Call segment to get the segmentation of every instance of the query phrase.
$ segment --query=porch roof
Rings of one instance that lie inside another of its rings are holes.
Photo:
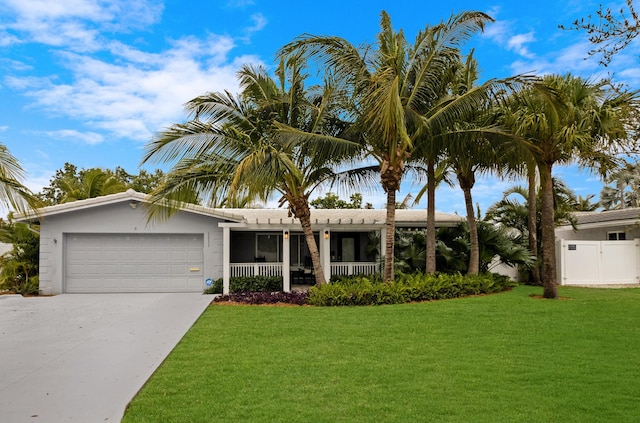
[[[311,209],[311,221],[313,225],[351,226],[356,225],[383,225],[386,220],[386,209]],[[242,223],[260,225],[271,225],[275,224],[290,225],[299,225],[299,220],[288,215],[288,210],[284,209],[216,209],[215,215],[221,215],[217,212],[225,212],[233,216],[242,216]],[[421,227],[426,226],[426,210],[404,209],[397,209],[396,214],[396,227]],[[435,218],[437,226],[454,226],[463,221],[464,217],[454,214],[436,212]]]

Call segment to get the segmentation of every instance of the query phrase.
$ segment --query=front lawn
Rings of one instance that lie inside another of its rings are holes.
[[[558,294],[568,299],[543,301],[530,295],[543,293],[540,287],[516,287],[512,292],[436,302],[385,306],[351,307],[290,307],[213,305],[206,311],[128,407],[123,422],[465,422],[637,422],[640,409],[640,289],[594,289],[561,287]]]

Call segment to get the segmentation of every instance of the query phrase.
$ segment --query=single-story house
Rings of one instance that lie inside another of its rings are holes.
[[[598,212],[582,212],[574,213],[578,229],[574,229],[569,225],[559,226],[556,230],[557,246],[556,250],[557,258],[558,282],[564,285],[595,285],[640,284],[640,207]]]
[[[40,223],[40,290],[42,294],[132,292],[202,292],[214,279],[223,278],[224,291],[228,293],[230,277],[261,275],[283,276],[284,290],[289,290],[308,266],[308,252],[299,221],[290,217],[286,209],[228,209],[186,205],[165,222],[148,222],[145,207],[147,195],[131,190],[121,193],[45,207],[36,214],[23,215],[19,221]],[[378,265],[368,252],[373,244],[383,255],[386,210],[352,209],[329,210],[313,209],[311,217],[325,276],[377,272]],[[396,210],[396,227],[424,228],[426,224],[426,210]],[[436,226],[456,226],[465,218],[454,214],[436,213]]]

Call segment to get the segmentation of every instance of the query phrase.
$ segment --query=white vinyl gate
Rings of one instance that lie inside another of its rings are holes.
[[[558,245],[558,263],[559,283],[563,285],[596,285],[619,284],[635,284],[640,282],[640,239],[628,241],[593,241],[559,240]]]
[[[65,292],[71,293],[118,292],[201,292],[204,286],[203,275],[203,234],[67,234],[65,244]]]

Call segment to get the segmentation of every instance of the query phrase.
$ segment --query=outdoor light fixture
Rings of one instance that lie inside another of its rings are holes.
[[[130,203],[129,204],[132,209],[135,209],[137,207],[138,203],[135,201],[130,201]]]
[[[324,233],[324,237],[325,239],[329,239],[329,232],[327,229]]]
[[[289,231],[285,231],[284,234],[284,239],[289,239]]]

